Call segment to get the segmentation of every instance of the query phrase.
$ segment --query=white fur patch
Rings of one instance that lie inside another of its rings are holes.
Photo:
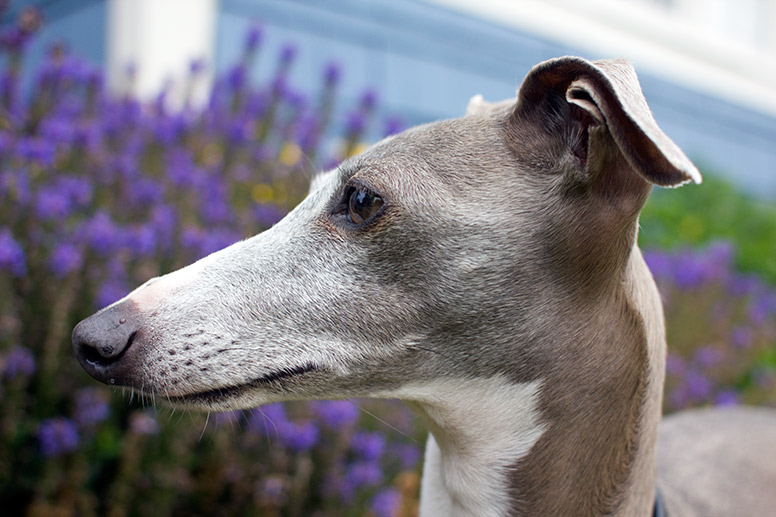
[[[485,379],[440,379],[419,385],[407,385],[391,395],[406,401],[427,418],[432,434],[427,445],[422,485],[421,516],[446,516],[457,517],[470,516],[487,517],[506,516],[509,510],[509,472],[518,460],[527,454],[543,433],[547,425],[541,422],[538,407],[541,380],[520,384],[511,383],[502,376]]]

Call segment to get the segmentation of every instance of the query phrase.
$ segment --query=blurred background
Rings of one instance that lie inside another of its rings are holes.
[[[669,346],[665,411],[707,405],[776,403],[776,0],[226,0],[0,0],[0,508],[11,515],[126,515],[415,516],[425,429],[396,401],[342,401],[273,405],[251,411],[206,415],[173,413],[149,401],[100,386],[76,365],[68,340],[73,324],[147,280],[271,226],[303,197],[311,176],[406,126],[462,114],[470,96],[480,93],[491,102],[511,97],[532,64],[567,53],[590,58],[625,57],[635,65],[657,122],[704,172],[704,185],[654,192],[642,216],[640,241],[665,301]]]

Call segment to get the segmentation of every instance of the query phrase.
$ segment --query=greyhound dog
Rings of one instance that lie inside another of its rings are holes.
[[[639,213],[653,185],[670,186],[702,181],[696,168],[654,122],[632,67],[624,62],[563,57],[539,64],[528,73],[515,100],[491,105],[475,97],[466,117],[417,127],[383,141],[314,180],[307,198],[271,229],[215,253],[183,269],[149,281],[124,298],[78,324],[72,335],[77,360],[96,380],[156,395],[173,406],[204,410],[235,410],[277,401],[369,397],[402,399],[424,418],[430,430],[422,479],[420,512],[422,516],[721,515],[776,515],[776,415],[763,409],[696,410],[668,418],[660,425],[666,348],[661,300],[636,242]]]

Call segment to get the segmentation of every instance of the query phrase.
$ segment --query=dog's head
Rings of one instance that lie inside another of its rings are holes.
[[[638,215],[652,185],[672,186],[701,179],[695,167],[654,123],[631,66],[614,61],[592,63],[578,58],[561,58],[538,65],[527,75],[515,101],[492,106],[476,103],[467,117],[417,127],[385,140],[316,179],[307,198],[274,228],[213,254],[181,270],[149,281],[123,299],[78,324],[72,336],[78,360],[97,380],[155,393],[178,405],[214,409],[250,407],[277,400],[385,395],[398,391],[402,385],[443,376],[473,377],[503,374],[516,379],[533,379],[554,359],[544,342],[555,335],[571,335],[598,317],[596,312],[628,279]]]

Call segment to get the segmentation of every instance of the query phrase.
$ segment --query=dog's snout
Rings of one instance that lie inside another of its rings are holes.
[[[98,380],[110,384],[120,383],[119,379],[122,368],[122,361],[135,342],[140,330],[139,312],[133,308],[131,302],[122,302],[81,321],[75,328],[72,335],[72,344],[78,361],[87,372]]]

